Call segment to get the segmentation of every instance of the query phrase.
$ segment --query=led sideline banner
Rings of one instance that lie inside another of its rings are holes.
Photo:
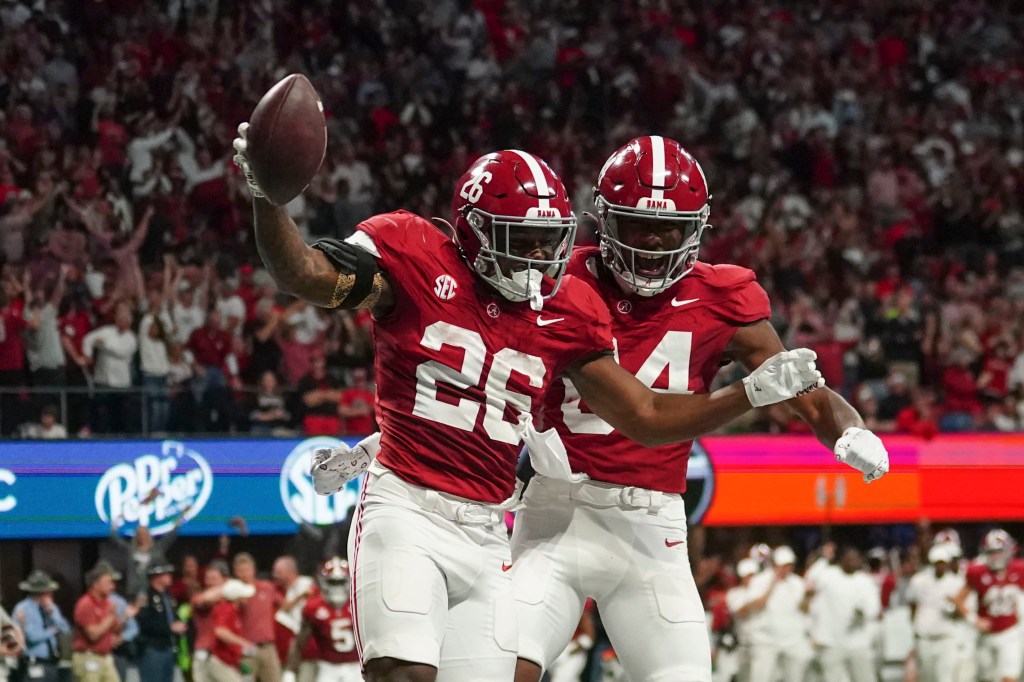
[[[307,468],[313,450],[340,442],[331,438],[249,440],[0,441],[0,538],[99,537],[108,534],[111,520],[120,517],[128,535],[142,522],[158,534],[168,531],[184,513],[183,535],[216,535],[225,531],[230,517],[243,515],[253,534],[290,534],[300,522],[327,524],[343,521],[359,497],[359,481],[330,497],[315,495]],[[833,460],[831,453],[811,436],[712,436],[699,440],[689,467],[687,503],[691,521],[717,525],[914,522],[925,516],[935,521],[1024,520],[1024,434],[943,435],[931,441],[905,436],[885,436],[893,471],[880,481],[864,485],[859,474]]]
[[[338,445],[339,439],[319,437],[302,440],[288,439],[244,440],[24,441],[0,441],[0,538],[95,537],[108,535],[112,519],[123,519],[123,533],[130,535],[141,522],[157,534],[165,533],[183,514],[182,535],[217,535],[227,530],[230,517],[242,515],[253,534],[287,534],[296,532],[298,522],[329,524],[344,520],[358,499],[359,481],[330,497],[316,495],[307,469],[314,449]]]

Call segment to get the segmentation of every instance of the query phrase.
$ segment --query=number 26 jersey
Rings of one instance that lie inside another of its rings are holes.
[[[573,277],[564,277],[559,290],[538,313],[526,303],[509,302],[473,273],[454,242],[427,220],[403,210],[373,217],[360,224],[350,241],[370,250],[387,277],[395,296],[394,310],[374,319],[373,330],[376,351],[377,415],[382,434],[379,461],[409,483],[481,502],[500,503],[512,494],[520,445],[518,422],[521,414],[538,415],[544,393],[566,368],[582,358],[613,351],[609,311],[591,287]]]

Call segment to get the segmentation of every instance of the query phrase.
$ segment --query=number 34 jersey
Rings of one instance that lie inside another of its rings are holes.
[[[651,298],[625,294],[600,263],[600,251],[595,247],[583,247],[575,249],[567,272],[591,285],[598,292],[612,316],[617,358],[620,365],[654,390],[676,393],[708,393],[713,379],[722,364],[724,353],[738,327],[770,317],[770,301],[751,270],[731,265],[712,266],[698,261],[692,271],[667,291]],[[544,428],[554,425],[565,444],[573,472],[585,472],[591,479],[610,483],[676,493],[685,492],[687,462],[693,441],[647,449],[630,440],[588,410],[568,378],[558,380],[545,401]]]
[[[613,351],[608,310],[590,286],[572,277],[565,277],[557,294],[537,313],[526,303],[510,303],[473,273],[454,242],[427,220],[403,210],[370,218],[359,225],[352,241],[373,252],[393,289],[396,303],[391,312],[374,320],[373,330],[376,349],[377,414],[382,434],[379,461],[403,479],[415,485],[487,503],[500,503],[512,495],[520,447],[519,415],[539,413],[544,392],[572,363],[586,356]]]

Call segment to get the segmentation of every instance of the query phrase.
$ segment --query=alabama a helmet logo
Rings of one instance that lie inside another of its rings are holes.
[[[455,296],[458,286],[456,281],[449,274],[443,274],[436,278],[434,284],[434,294],[441,300],[446,301],[451,299]]]

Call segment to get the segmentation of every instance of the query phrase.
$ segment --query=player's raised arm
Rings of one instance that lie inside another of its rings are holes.
[[[860,414],[841,396],[828,388],[814,393],[796,397],[785,404],[808,423],[821,443],[833,450],[837,459],[862,472],[867,483],[882,477],[889,469],[888,454],[881,440],[866,428]],[[756,366],[770,356],[785,349],[772,325],[765,320],[737,330],[725,352],[725,357],[742,363],[749,368]]]
[[[815,390],[825,384],[814,364],[815,354],[805,348],[773,355],[743,380],[710,394],[673,394],[652,391],[607,355],[585,359],[567,370],[569,378],[592,411],[628,437],[645,446],[650,447],[693,439],[721,427],[750,409],[780,402]]]
[[[371,255],[360,247],[337,241],[322,242],[316,249],[304,242],[294,222],[283,206],[276,206],[266,199],[251,170],[246,155],[251,151],[247,139],[248,123],[239,125],[239,136],[233,141],[236,152],[234,160],[244,173],[253,199],[255,231],[257,249],[269,273],[282,291],[318,306],[329,308],[365,308],[379,311],[392,305],[393,295],[388,282]]]

